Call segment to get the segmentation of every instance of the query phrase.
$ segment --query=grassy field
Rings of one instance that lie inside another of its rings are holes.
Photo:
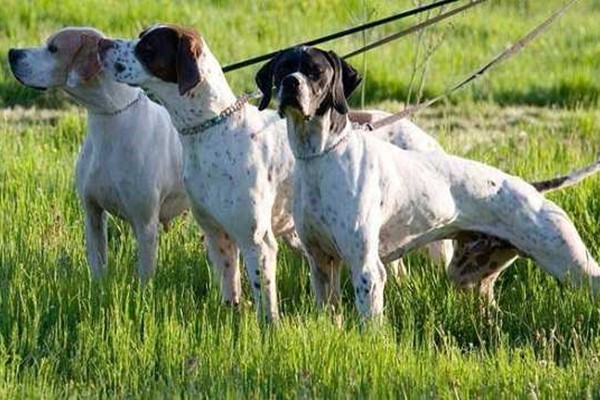
[[[402,282],[390,281],[386,289],[386,321],[380,329],[359,330],[349,278],[344,278],[344,324],[340,328],[315,311],[306,264],[283,248],[279,257],[278,281],[283,317],[277,328],[259,326],[249,304],[238,313],[220,305],[217,285],[213,280],[200,241],[200,232],[190,215],[179,218],[172,229],[161,237],[159,267],[153,283],[142,289],[135,280],[135,246],[127,225],[112,218],[109,225],[109,275],[99,283],[90,280],[83,244],[82,217],[74,191],[73,167],[85,130],[84,112],[56,92],[39,93],[20,87],[10,75],[4,58],[0,66],[0,235],[0,398],[126,397],[242,397],[321,398],[337,397],[412,398],[600,398],[600,303],[583,292],[562,286],[530,262],[520,260],[503,275],[496,288],[500,311],[484,314],[478,298],[454,291],[440,269],[418,254],[409,256],[410,277]],[[549,177],[594,160],[598,153],[600,111],[596,110],[600,88],[600,3],[584,0],[528,49],[446,103],[421,113],[415,120],[436,136],[449,151],[486,162],[531,180]],[[52,31],[66,25],[94,25],[110,35],[131,36],[153,21],[175,21],[194,26],[206,35],[214,53],[226,63],[408,7],[414,2],[350,0],[169,2],[65,1],[58,2],[5,0],[0,8],[0,55],[12,46],[34,46]],[[359,67],[367,66],[364,105],[395,110],[419,84],[409,85],[415,54],[444,37],[430,61],[423,88],[425,96],[439,93],[543,19],[560,1],[497,0],[435,29],[419,42],[413,37],[353,61]],[[571,216],[594,255],[600,259],[600,180],[595,177],[572,189],[550,195]],[[252,69],[230,74],[235,91],[252,90]],[[333,48],[342,52],[360,45],[361,38],[336,43]],[[370,35],[371,39],[393,30],[394,26]]]

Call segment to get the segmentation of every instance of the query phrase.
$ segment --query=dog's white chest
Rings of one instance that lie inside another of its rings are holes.
[[[95,148],[89,139],[86,139],[81,152],[77,167],[77,181],[78,189],[83,198],[95,203],[112,214],[121,218],[128,219],[124,212],[125,206],[120,198],[118,187],[122,184],[127,184],[126,182],[122,182],[121,171],[111,171],[110,164],[110,158],[103,156],[108,149],[103,149]]]
[[[329,183],[331,176],[315,163],[300,165],[295,175],[295,204],[294,209],[295,219],[302,236],[305,240],[318,245],[325,251],[335,255],[338,251],[338,244],[334,241],[335,234],[331,231],[347,228],[348,221],[345,215],[345,203],[334,200],[339,198]]]
[[[204,134],[182,137],[182,142],[184,150],[184,182],[196,213],[209,216],[220,224],[229,226],[234,225],[240,213],[250,213],[249,196],[252,182],[256,182],[264,165],[255,158],[251,135],[245,132],[226,131],[225,126],[222,130],[209,131]],[[265,183],[259,189],[268,190]]]

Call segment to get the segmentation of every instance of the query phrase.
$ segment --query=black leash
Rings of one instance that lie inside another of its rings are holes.
[[[444,93],[434,98],[407,108],[399,112],[375,122],[369,125],[369,130],[374,130],[387,125],[392,124],[433,104],[461,89],[469,83],[484,75],[484,74],[503,61],[509,58],[521,50],[538,36],[545,31],[569,8],[579,0],[570,0],[558,9],[539,25],[508,48],[497,55],[489,62],[481,67],[464,79],[460,81]]]
[[[350,35],[355,33],[364,31],[372,28],[409,17],[420,13],[438,8],[462,0],[440,0],[435,2],[414,8],[397,14],[374,21],[341,31],[318,38],[300,44],[298,45],[312,46]],[[262,55],[254,57],[238,62],[233,63],[222,67],[223,72],[228,72],[239,69],[265,61],[269,60],[280,52],[296,46],[296,45],[284,49],[275,51]]]
[[[437,23],[488,0],[471,0],[469,3],[456,8],[441,14],[393,34],[384,38],[380,39],[347,54],[342,57],[345,59],[350,58],[378,47],[418,31]]]

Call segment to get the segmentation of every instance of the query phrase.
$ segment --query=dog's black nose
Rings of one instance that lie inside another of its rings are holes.
[[[118,62],[117,61],[114,65],[115,71],[118,73],[122,73],[127,68],[122,63]]]
[[[23,50],[15,49],[10,49],[8,53],[9,62],[12,66],[13,65],[19,61],[19,60],[25,56],[25,54]]]
[[[105,52],[114,47],[114,42],[111,40],[105,38],[101,38],[98,44],[98,52],[101,54],[105,53]]]
[[[290,90],[288,89],[295,90],[299,88],[300,82],[297,77],[292,75],[288,75],[283,79],[281,83],[281,88]]]

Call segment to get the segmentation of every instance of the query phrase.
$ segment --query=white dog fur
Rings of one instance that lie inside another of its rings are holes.
[[[146,97],[142,90],[116,82],[103,72],[97,56],[98,42],[104,35],[91,28],[64,28],[53,35],[39,48],[10,50],[11,67],[17,79],[26,85],[38,88],[61,88],[87,109],[87,133],[76,165],[76,187],[85,215],[85,235],[88,260],[94,277],[101,276],[107,263],[107,236],[106,213],[122,218],[132,226],[138,243],[138,274],[143,283],[151,277],[156,267],[159,223],[165,224],[190,206],[182,179],[182,150],[178,135],[166,110]]]

